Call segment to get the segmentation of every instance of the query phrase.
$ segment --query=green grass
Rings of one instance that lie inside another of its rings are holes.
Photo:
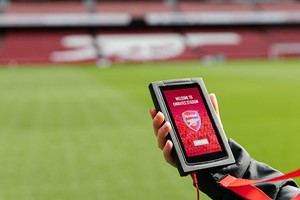
[[[0,199],[11,200],[97,200],[174,199],[195,199],[196,195],[190,178],[180,178],[175,168],[168,166],[163,159],[152,131],[151,122],[148,111],[152,104],[147,87],[149,82],[164,79],[170,79],[186,77],[203,77],[209,91],[217,94],[222,120],[227,136],[233,138],[245,147],[254,158],[267,163],[280,170],[286,172],[299,168],[300,136],[300,77],[299,60],[288,60],[271,62],[259,61],[238,61],[206,66],[198,62],[182,63],[158,63],[115,65],[108,69],[100,69],[93,66],[84,65],[80,67],[46,66],[42,68],[31,67],[27,68],[0,68]],[[209,199],[203,196],[202,200]]]

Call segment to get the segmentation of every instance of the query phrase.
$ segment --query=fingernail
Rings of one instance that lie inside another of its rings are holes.
[[[154,118],[154,120],[157,120],[158,116],[158,113],[157,113]]]
[[[157,119],[161,113],[160,111],[158,112],[157,113],[154,119],[154,120],[158,120]]]
[[[165,131],[168,127],[170,123],[169,122],[165,122],[164,126],[163,124],[163,128]]]

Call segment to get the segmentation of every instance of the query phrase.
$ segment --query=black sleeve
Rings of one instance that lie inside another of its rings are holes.
[[[282,173],[265,164],[252,159],[245,149],[230,138],[229,144],[232,151],[236,160],[236,163],[228,166],[215,168],[211,169],[202,170],[197,172],[197,177],[200,190],[205,193],[214,200],[243,200],[243,198],[235,194],[229,190],[218,185],[218,181],[228,174],[238,178],[258,180],[267,179],[281,175]],[[256,185],[259,188],[264,192],[271,198],[275,200],[289,200],[293,197],[300,193],[300,189],[297,187],[296,183],[292,180],[288,180],[271,183],[264,183]]]

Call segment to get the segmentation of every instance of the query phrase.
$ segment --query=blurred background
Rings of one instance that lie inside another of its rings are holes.
[[[63,200],[174,199],[196,199],[196,192],[189,177],[181,178],[176,169],[166,164],[154,138],[149,110],[153,105],[147,88],[149,82],[167,79],[194,77],[203,77],[209,92],[217,94],[223,125],[228,138],[232,138],[245,147],[254,158],[284,172],[299,168],[300,136],[299,132],[300,100],[300,1],[296,0],[127,0],[120,1],[112,0],[48,0],[44,1],[0,0],[0,199],[37,200]],[[202,200],[210,199],[202,193]]]

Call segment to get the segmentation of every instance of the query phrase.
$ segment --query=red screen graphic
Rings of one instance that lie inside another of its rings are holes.
[[[197,88],[188,88],[184,89],[167,90],[163,91],[169,108],[175,122],[176,126],[181,138],[184,148],[188,157],[196,156],[222,151],[221,147],[218,140],[214,129],[209,116],[206,110],[206,108]]]

